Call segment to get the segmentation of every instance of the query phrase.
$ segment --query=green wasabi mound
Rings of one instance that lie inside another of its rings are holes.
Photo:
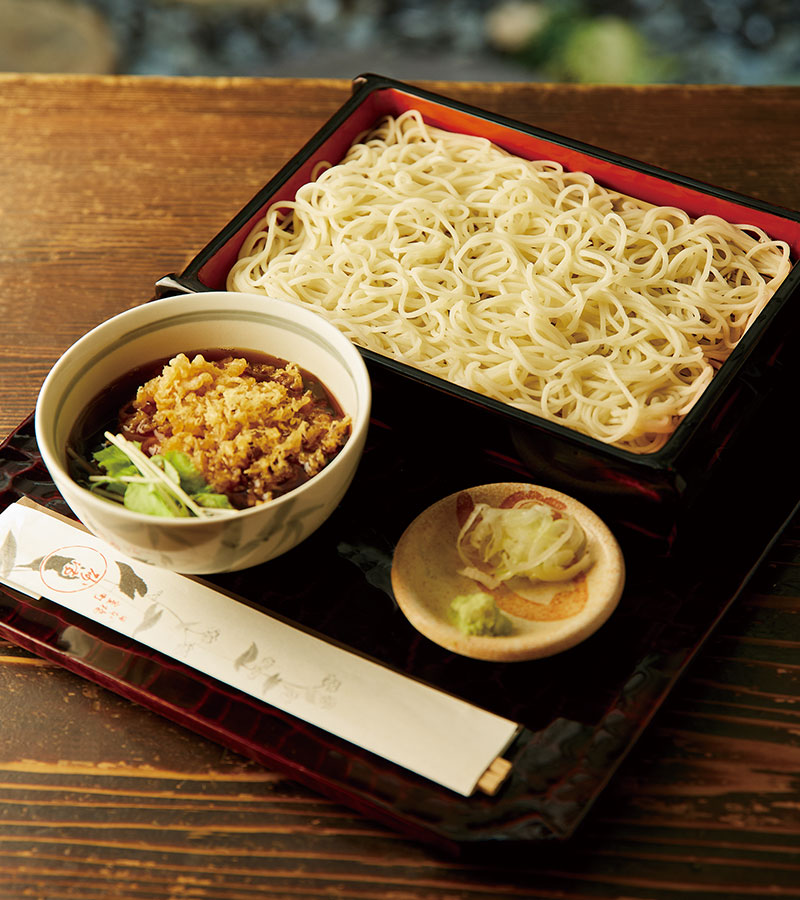
[[[513,628],[511,620],[498,609],[492,596],[482,591],[459,595],[452,600],[449,609],[449,621],[464,634],[478,636],[504,636],[510,634]]]

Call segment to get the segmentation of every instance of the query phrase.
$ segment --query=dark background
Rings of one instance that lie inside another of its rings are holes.
[[[406,80],[541,81],[600,83],[660,83],[800,84],[800,0],[471,0],[156,0],[0,0],[0,71],[195,76],[351,77],[366,70]]]

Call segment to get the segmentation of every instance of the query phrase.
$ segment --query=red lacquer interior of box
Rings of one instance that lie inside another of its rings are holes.
[[[235,261],[242,243],[268,207],[276,201],[292,199],[299,188],[311,180],[314,168],[319,162],[338,163],[352,145],[383,116],[400,114],[409,109],[418,109],[428,124],[454,132],[481,135],[509,152],[527,159],[548,159],[558,161],[568,170],[588,172],[601,185],[653,204],[679,207],[693,217],[710,213],[733,223],[758,226],[774,239],[786,241],[791,247],[794,258],[800,257],[800,222],[687,187],[668,178],[643,172],[560,143],[533,136],[503,123],[394,88],[383,88],[372,91],[310,157],[301,163],[262,205],[200,268],[197,276],[206,287],[217,290],[225,289],[227,274]]]

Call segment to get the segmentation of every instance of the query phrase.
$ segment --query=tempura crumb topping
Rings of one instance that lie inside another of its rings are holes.
[[[337,416],[325,400],[321,400],[305,387],[299,366],[290,362],[282,366],[248,362],[247,358],[230,356],[219,361],[209,361],[200,353],[190,360],[183,352],[172,359],[159,374],[140,387],[131,406],[122,413],[120,424],[130,438],[140,441],[148,454],[177,450],[186,452],[216,492],[240,495],[240,505],[252,505],[269,500],[319,472],[347,441],[351,427],[350,416]]]

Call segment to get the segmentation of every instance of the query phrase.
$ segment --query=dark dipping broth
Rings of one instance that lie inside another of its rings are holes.
[[[147,456],[159,451],[160,437],[152,431],[131,430],[127,425],[135,411],[134,401],[140,387],[160,375],[177,355],[156,360],[135,368],[116,380],[97,395],[77,419],[70,433],[67,444],[67,458],[71,476],[80,483],[86,483],[87,476],[101,471],[93,461],[93,454],[108,444],[104,433],[120,434],[128,440],[138,442]],[[303,412],[316,417],[328,417],[337,424],[346,417],[333,395],[315,375],[298,366],[303,385],[299,390],[290,384],[291,379],[280,374],[291,362],[259,351],[226,348],[183,351],[190,361],[200,354],[208,363],[222,364],[225,360],[245,358],[248,364],[241,376],[251,376],[257,382],[274,381],[286,386],[288,395],[298,399],[308,391],[312,401],[304,405]],[[280,482],[270,485],[270,499],[283,495],[308,481],[316,472],[310,474],[299,460],[292,460],[287,472],[282,472]],[[254,505],[258,500],[251,485],[244,483],[235,489],[222,491],[235,509],[244,509]],[[326,458],[325,464],[335,457],[346,441],[346,436],[339,447]],[[152,406],[155,412],[155,402],[144,406]]]

